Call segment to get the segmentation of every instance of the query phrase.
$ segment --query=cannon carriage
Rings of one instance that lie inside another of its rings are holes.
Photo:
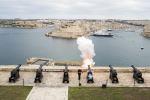
[[[67,66],[66,66],[63,72],[64,72],[63,77],[63,83],[69,83],[69,71]]]
[[[41,83],[43,78],[43,72],[42,74],[43,70],[42,67],[48,63],[49,61],[50,60],[45,60],[45,62],[39,65],[41,66],[36,70],[36,75],[34,81],[34,83]]]
[[[133,76],[134,80],[138,83],[144,83],[144,78],[142,76],[142,72],[136,68],[135,69],[134,65],[131,65],[131,66],[133,69]]]
[[[37,82],[41,83],[43,76],[42,70],[43,72],[43,70],[44,69],[40,68],[36,70],[36,76],[34,82],[35,83],[39,83]]]
[[[112,83],[119,83],[117,75],[117,71],[110,65],[109,64],[110,69],[110,73],[109,78],[111,79]]]
[[[87,83],[94,83],[93,73],[90,67],[91,66],[88,66],[87,77]]]
[[[9,79],[9,82],[14,82],[15,83],[18,78],[19,80],[20,76],[19,72],[20,70],[21,64],[19,64],[16,68],[11,71]]]

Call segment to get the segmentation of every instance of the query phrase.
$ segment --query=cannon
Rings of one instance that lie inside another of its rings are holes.
[[[16,82],[17,79],[20,78],[20,74],[19,73],[21,65],[20,63],[16,68],[11,71],[9,79],[9,82]]]
[[[35,83],[39,83],[37,82],[41,83],[43,76],[42,72],[43,70],[41,67],[40,68],[36,70],[36,76],[34,82]]]
[[[134,81],[135,79],[137,83],[144,83],[144,78],[142,76],[142,72],[136,68],[135,69],[134,65],[131,65],[131,66],[133,69],[133,75]]]
[[[110,69],[110,73],[109,78],[111,79],[112,83],[119,83],[117,75],[117,71],[110,65],[109,64]]]
[[[94,83],[93,73],[90,67],[91,66],[88,66],[87,77],[87,83]]]
[[[42,71],[44,70],[41,68],[49,62],[49,60],[45,60],[45,62],[41,64],[39,68],[36,70],[36,74],[35,78],[34,83],[41,83],[42,79],[43,79],[43,75]]]
[[[63,83],[67,83],[65,82],[69,83],[69,71],[67,66],[66,66],[63,72],[64,72],[63,77]]]

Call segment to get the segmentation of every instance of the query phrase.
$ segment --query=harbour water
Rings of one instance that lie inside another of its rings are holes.
[[[77,46],[75,38],[74,40],[56,38],[46,37],[44,34],[52,30],[53,30],[52,26],[51,28],[28,29],[6,28],[0,28],[0,65],[7,64],[5,65],[12,64],[23,64],[25,63],[27,58],[34,57],[45,57],[52,58],[55,60],[81,60],[80,53]],[[92,39],[95,46],[95,51],[96,55],[94,58],[96,65],[103,66],[111,64],[115,66],[128,66],[132,64],[136,65],[137,66],[150,66],[150,39],[145,38],[141,36],[140,31],[137,30],[136,32],[128,31],[123,31],[119,30],[121,31],[112,31],[112,34],[114,34],[113,38],[105,37],[97,37],[91,36],[90,38]],[[141,48],[145,48],[142,51]]]

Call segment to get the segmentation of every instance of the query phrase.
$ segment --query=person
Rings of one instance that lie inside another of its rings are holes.
[[[78,69],[78,80],[82,80],[81,79],[82,70],[80,69]]]

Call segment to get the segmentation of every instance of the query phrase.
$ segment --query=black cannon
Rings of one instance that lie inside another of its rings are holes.
[[[36,76],[34,82],[35,83],[39,83],[37,82],[41,83],[43,76],[42,72],[43,70],[41,67],[40,68],[36,70]]]
[[[12,70],[9,78],[9,82],[16,82],[16,81],[20,76],[19,72],[20,70],[21,64],[19,64],[16,68]]]
[[[39,82],[40,84],[43,78],[43,74],[42,71],[44,70],[41,68],[49,62],[49,60],[44,60],[46,61],[42,64],[40,66],[36,71],[36,74],[35,78],[34,83],[38,83]]]
[[[113,68],[111,65],[109,65],[110,69],[110,73],[109,78],[111,79],[112,83],[119,83],[117,75],[117,71],[114,69]]]
[[[144,83],[144,78],[142,76],[142,72],[136,68],[135,69],[134,65],[131,65],[131,66],[133,69],[133,77],[135,81],[136,79],[137,83]]]
[[[94,80],[92,71],[90,67],[91,66],[88,66],[87,77],[87,83],[94,83]]]
[[[67,83],[65,82],[69,83],[69,71],[67,65],[64,70],[63,79],[63,83]]]

